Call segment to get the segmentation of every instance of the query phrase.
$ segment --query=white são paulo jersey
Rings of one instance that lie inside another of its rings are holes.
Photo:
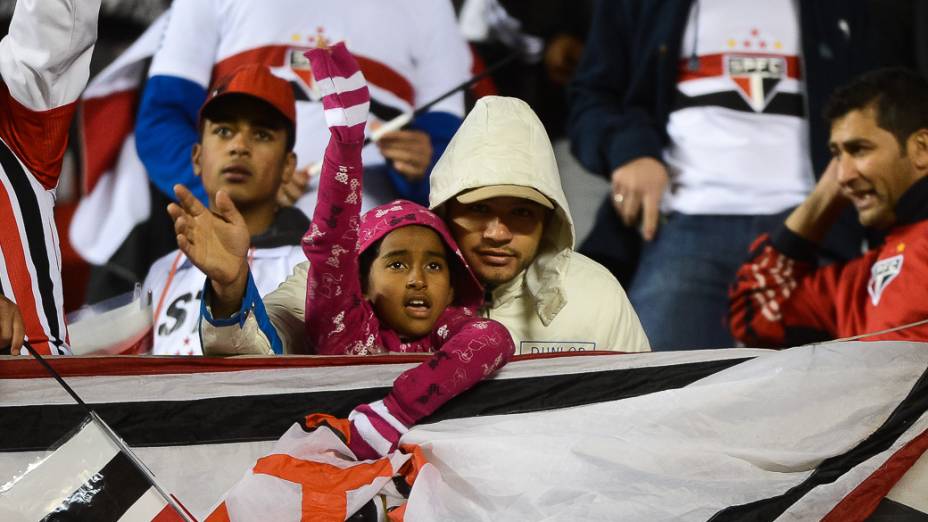
[[[206,88],[213,81],[248,63],[262,63],[293,85],[297,103],[297,132],[295,151],[301,168],[321,160],[329,137],[319,93],[304,53],[317,45],[344,41],[357,60],[368,82],[371,96],[371,116],[367,130],[371,132],[387,121],[431,101],[469,78],[472,59],[465,42],[458,32],[451,4],[446,0],[354,0],[347,2],[311,0],[177,0],[172,4],[169,22],[160,48],[153,60],[148,76],[166,75],[189,80]],[[429,109],[464,117],[463,94],[459,92]],[[366,167],[384,164],[384,159],[376,147],[364,147],[363,162]],[[298,203],[299,208],[310,215],[315,205],[316,190],[310,190]],[[318,179],[310,186],[315,189]]]
[[[179,251],[175,251],[155,261],[145,281],[143,291],[151,291],[153,307],[155,315],[152,353],[156,355],[203,355],[198,330],[201,302],[206,276],[198,269]],[[272,291],[291,274],[294,266],[306,259],[300,245],[264,249],[257,248],[250,252],[251,273],[262,296]]]
[[[793,0],[770,0],[760,4],[738,0],[700,0],[693,5],[682,42],[674,110],[670,115],[667,129],[671,140],[664,157],[671,174],[670,189],[664,200],[664,210],[693,214],[771,214],[799,204],[815,184],[809,152],[807,115],[805,110],[798,12]]]
[[[202,355],[202,350],[198,331],[202,294],[207,277],[198,269],[179,251],[175,250],[156,261],[150,269],[143,286],[143,291],[151,292],[154,317],[153,355]],[[274,290],[292,273],[295,266],[307,260],[301,248],[300,240],[308,227],[309,221],[303,214],[292,208],[284,208],[278,212],[270,228],[263,234],[252,238],[252,247],[249,253],[250,270],[259,292],[262,296]]]

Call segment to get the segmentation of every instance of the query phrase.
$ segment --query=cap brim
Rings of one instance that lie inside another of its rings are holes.
[[[529,200],[539,204],[549,209],[554,209],[554,204],[549,199],[536,189],[530,187],[515,185],[492,185],[474,189],[455,196],[458,202],[466,204],[499,197],[514,197]]]

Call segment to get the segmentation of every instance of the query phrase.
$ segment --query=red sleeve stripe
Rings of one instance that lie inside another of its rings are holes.
[[[77,105],[77,101],[44,111],[35,111],[21,104],[11,96],[5,83],[0,81],[0,136],[9,148],[26,166],[40,184],[49,191],[57,186],[64,155],[66,151],[71,120]]]
[[[3,291],[10,294],[19,305],[27,331],[28,338],[35,348],[46,353],[67,353],[62,334],[65,332],[57,233],[54,227],[52,214],[53,196],[35,182],[31,181],[24,168],[4,142],[0,141],[0,166],[3,182],[0,186],[0,243],[11,287]]]

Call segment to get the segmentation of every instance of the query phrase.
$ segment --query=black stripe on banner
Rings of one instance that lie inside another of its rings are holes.
[[[910,391],[881,426],[874,431],[870,436],[846,453],[826,459],[820,464],[806,480],[780,495],[724,509],[715,514],[710,520],[714,522],[750,520],[766,521],[775,519],[781,515],[791,506],[812,490],[820,485],[833,483],[846,473],[869,458],[888,449],[904,432],[928,410],[928,369],[921,376]]]
[[[351,390],[214,398],[186,401],[164,401],[97,404],[91,405],[129,445],[135,447],[275,440],[295,422],[316,411],[344,418],[357,405],[382,399],[388,392],[388,387]],[[681,387],[749,359],[730,359],[665,366],[562,375],[485,381],[447,403],[421,424],[445,419],[539,411],[622,399]],[[34,405],[0,408],[0,418],[16,420],[12,422],[0,422],[0,451],[44,450],[62,437],[86,415],[77,405]]]
[[[685,109],[683,108],[714,106],[752,113],[757,113],[737,91],[725,91],[693,96],[689,96],[677,91],[674,104],[674,110]],[[801,94],[778,92],[770,101],[761,113],[766,114],[774,114],[801,117],[805,113]]]
[[[101,522],[116,521],[152,486],[124,453],[120,452],[57,508],[42,519],[43,522],[88,521]]]
[[[63,345],[59,324],[59,316],[55,302],[54,285],[50,276],[50,256],[45,245],[45,228],[38,202],[28,177],[19,161],[5,143],[0,140],[0,164],[7,175],[14,190],[14,196],[19,204],[31,260],[34,267],[40,294],[37,298],[41,299],[44,313],[49,328],[50,342],[58,348]],[[16,229],[5,233],[17,234]]]
[[[884,498],[871,516],[867,518],[867,522],[928,522],[928,513],[923,512],[897,502]]]

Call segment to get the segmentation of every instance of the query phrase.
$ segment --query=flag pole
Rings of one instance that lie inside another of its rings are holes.
[[[401,129],[416,117],[426,112],[432,107],[460,91],[470,87],[504,67],[522,55],[522,51],[515,51],[481,72],[410,112],[402,113],[371,132],[371,136],[364,138],[363,147],[376,142],[386,133]],[[308,171],[309,177],[314,177],[320,173],[322,168],[322,160],[310,165]]]
[[[522,51],[515,51],[506,56],[494,64],[477,74],[452,88],[410,112],[404,113],[386,123],[382,126],[369,137],[365,139],[364,145],[377,141],[384,133],[401,128],[418,116],[426,112],[437,104],[460,91],[467,89],[506,66],[517,58],[522,55]]]
[[[125,454],[146,479],[165,499],[172,508],[187,522],[198,522],[191,517],[175,498],[165,491],[157,481],[152,473],[144,463],[102,418],[98,415],[96,411],[84,402],[44,357],[42,357],[27,341],[22,344],[29,352],[83,409],[104,433],[117,447],[121,452]]]

